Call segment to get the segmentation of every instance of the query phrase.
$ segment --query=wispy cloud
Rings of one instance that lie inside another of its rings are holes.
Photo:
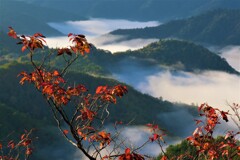
[[[89,20],[79,21],[70,21],[59,23],[52,22],[48,23],[52,28],[56,29],[66,35],[69,33],[82,34],[86,35],[89,42],[93,43],[96,47],[114,52],[138,49],[144,46],[158,40],[154,39],[136,39],[124,41],[122,40],[126,37],[122,36],[105,34],[113,30],[120,29],[141,28],[160,25],[160,23],[156,21],[140,22],[136,21],[132,21],[120,19],[95,19],[93,18]],[[50,48],[63,47],[69,46],[68,37],[51,37],[47,39],[47,43]]]
[[[223,72],[209,71],[198,74],[183,72],[178,72],[181,74],[175,74],[167,71],[165,72],[161,72],[157,74],[148,77],[146,82],[139,84],[138,88],[141,88],[142,91],[150,94],[156,97],[160,97],[161,96],[165,99],[169,100],[173,102],[182,102],[190,104],[192,103],[196,104],[200,104],[205,102],[216,107],[225,108],[227,102],[231,103],[233,102],[238,103],[240,100],[240,78],[239,76],[226,73]]]
[[[97,47],[102,49],[111,51],[112,53],[124,51],[130,50],[134,50],[142,48],[147,45],[154,42],[158,41],[158,39],[134,39],[130,40],[118,41],[118,37],[120,40],[121,38],[122,37],[114,36],[111,38],[113,39],[112,42],[109,42],[109,40],[105,41],[104,39],[93,39],[93,45],[94,43]]]
[[[119,139],[124,140],[124,144],[128,147],[132,149],[136,148],[135,149],[143,144],[148,140],[151,135],[150,131],[144,126],[131,126],[123,128],[120,135],[119,134]],[[157,156],[159,155],[161,151],[157,143],[149,143],[143,147],[144,148],[140,150],[140,154],[145,154],[151,156]],[[180,139],[166,137],[167,144],[163,144],[163,148],[165,149],[168,145],[173,144],[174,144],[180,141]],[[76,151],[75,155],[74,156],[74,160],[81,159],[87,159],[80,151]],[[108,155],[109,151],[110,151],[114,148],[110,145],[107,149],[102,150],[101,153],[103,155]],[[124,148],[119,148],[121,153],[124,153],[125,148],[123,147]],[[93,153],[93,151],[90,152]]]
[[[134,50],[139,49],[153,42],[155,42],[159,40],[157,39],[136,39],[120,41],[120,42],[118,41],[122,39],[122,36],[110,36],[108,35],[107,37],[101,36],[101,38],[87,37],[88,41],[93,44],[98,48],[110,51],[113,53],[118,52],[130,50]],[[69,41],[68,37],[49,37],[51,38],[46,38],[47,43],[50,48],[58,48],[70,46],[71,44]]]
[[[240,46],[229,46],[225,47],[219,51],[221,54],[221,56],[225,58],[230,65],[238,71],[240,72]]]
[[[148,21],[146,22],[132,21],[120,19],[104,19],[96,18],[92,18],[88,20],[78,21],[67,21],[62,23],[58,23],[52,22],[48,23],[50,26],[56,29],[64,34],[73,33],[85,34],[88,36],[97,36],[108,33],[109,32],[118,29],[123,29],[138,28],[142,28],[146,27],[155,26],[159,25],[160,23],[156,21]]]
[[[67,36],[60,36],[56,37],[49,37],[45,39],[47,43],[47,46],[51,48],[58,48],[67,47],[71,45]]]

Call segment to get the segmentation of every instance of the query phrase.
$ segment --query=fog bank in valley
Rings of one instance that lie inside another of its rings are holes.
[[[196,73],[180,72],[177,74],[167,71],[163,72],[160,72],[156,74],[147,77],[147,82],[145,82],[138,84],[137,88],[142,90],[142,92],[147,93],[155,97],[159,97],[162,96],[163,98],[173,102],[183,102],[189,104],[193,103],[196,104],[200,104],[205,102],[212,106],[222,108],[222,109],[226,108],[227,104],[233,102],[238,103],[240,99],[240,78],[238,75],[234,75],[222,72],[212,71],[208,71],[200,73]]]
[[[240,72],[240,46],[229,46],[225,47],[219,51],[221,54],[220,53],[221,57],[225,58],[230,65],[235,69]]]
[[[91,18],[93,19],[82,21],[70,21],[59,23],[52,22],[48,24],[53,28],[57,30],[66,35],[69,33],[82,34],[86,35],[86,37],[90,43],[94,44],[96,47],[114,52],[138,49],[151,43],[157,41],[157,39],[135,39],[124,41],[121,40],[126,37],[122,36],[114,35],[108,35],[109,32],[118,29],[142,28],[160,25],[160,23],[156,21],[140,22],[136,21],[132,21],[120,19],[101,19]],[[50,48],[62,47],[66,47],[70,45],[69,41],[67,36],[62,36],[58,37],[50,37],[46,38],[47,43]]]
[[[137,148],[143,144],[148,140],[151,135],[152,137],[150,130],[145,126],[132,126],[130,127],[126,127],[122,129],[120,129],[121,131],[121,135],[120,133],[119,138],[120,142],[124,141],[124,144],[132,150]],[[154,157],[158,156],[161,152],[160,148],[158,145],[158,144],[150,142],[141,149],[139,150],[140,154],[145,154]],[[163,149],[166,149],[167,146],[171,144],[174,144],[180,141],[180,139],[178,138],[174,138],[166,136],[164,136],[164,138],[166,142],[166,144],[163,143]],[[83,160],[87,160],[89,158],[86,158],[83,154],[78,151],[76,151],[76,153],[74,155],[74,160],[79,160],[77,159],[83,158]],[[111,151],[113,147],[111,146],[106,149],[101,151],[102,155],[108,155],[110,151]],[[124,153],[125,148],[121,148],[119,152]],[[111,127],[107,129],[109,130],[110,129]],[[112,133],[113,135],[113,130]]]
[[[169,69],[158,67],[159,66],[145,67],[139,62],[131,60],[124,60],[118,63],[118,69],[111,68],[115,78],[121,81],[131,85],[135,88],[141,92],[146,93],[158,98],[161,97],[165,100],[173,102],[182,102],[182,103],[199,105],[206,102],[210,105],[224,109],[229,110],[227,103],[240,103],[240,77],[239,75],[216,71],[204,71],[196,73],[187,72],[181,71],[173,71]]]
[[[240,103],[240,76],[223,72],[213,71],[206,71],[195,73],[180,71],[175,71],[157,66],[150,66],[146,67],[139,62],[128,59],[119,62],[118,68],[110,68],[114,78],[131,85],[142,93],[146,93],[158,98],[160,97],[171,102],[179,102],[189,104],[199,105],[206,102],[210,105],[227,111],[229,110],[228,103]],[[49,23],[49,25],[58,30],[64,34],[72,33],[85,34],[89,42],[93,43],[96,47],[108,50],[112,52],[123,51],[130,49],[132,50],[141,48],[152,42],[157,41],[157,39],[136,39],[125,41],[120,41],[126,37],[114,35],[105,35],[110,31],[121,28],[123,29],[130,28],[142,28],[148,26],[155,26],[160,24],[157,22],[134,22],[123,20],[92,19],[85,21],[70,21],[62,23]],[[186,110],[176,108],[175,112],[165,113],[159,112],[158,117],[162,123],[167,125],[170,132],[177,132],[182,138],[189,135],[193,132],[195,127],[193,119],[195,118]],[[122,137],[132,141],[133,146],[137,147],[145,141],[149,136],[149,132],[142,126],[133,126],[131,127],[126,127],[123,131]],[[240,71],[240,46],[228,46],[216,51],[219,52],[221,56],[225,58],[230,65],[238,71]],[[61,47],[70,45],[66,36],[64,37],[53,37],[47,38],[47,42],[50,47]],[[152,144],[145,147],[142,153],[147,153],[153,156],[157,156],[160,152],[160,150],[156,144]],[[224,125],[217,127],[217,133],[222,135],[225,130],[227,125],[224,122]],[[172,139],[172,136],[169,140],[167,137],[167,144],[172,144],[180,141],[180,139]],[[78,150],[74,155],[74,159],[79,159],[82,155]],[[229,128],[235,128],[231,122]]]
[[[69,33],[73,33],[84,34],[88,36],[97,36],[108,33],[109,32],[118,29],[122,29],[141,28],[153,26],[158,26],[160,23],[156,21],[141,22],[137,21],[132,21],[121,19],[104,19],[96,18],[92,18],[88,20],[76,21],[67,21],[62,23],[58,23],[52,22],[48,23],[50,26],[56,29],[62,33],[67,35]]]

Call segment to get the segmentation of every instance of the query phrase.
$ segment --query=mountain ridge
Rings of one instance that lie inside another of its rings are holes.
[[[217,45],[240,45],[240,28],[239,30],[240,23],[239,18],[240,20],[240,10],[223,10],[219,9],[219,10],[210,11],[187,19],[176,20],[165,23],[156,27],[149,27],[138,29],[121,29],[110,32],[109,34],[126,36],[126,39],[145,38],[156,38],[160,39],[167,38],[177,38],[195,42],[204,44]]]
[[[237,0],[230,0],[232,1],[226,0],[169,0],[171,1],[163,0],[120,0],[122,1],[116,0],[97,0],[99,1],[91,0],[77,0],[79,1],[73,0],[69,0],[67,5],[60,1],[56,0],[42,0],[40,4],[38,0],[25,0],[32,4],[56,9],[58,7],[64,11],[70,11],[73,13],[77,13],[83,15],[86,17],[96,17],[101,18],[103,17],[113,19],[118,19],[120,18],[132,20],[138,20],[142,21],[157,20],[163,22],[175,19],[184,18],[204,12],[210,10],[220,8],[240,8],[240,2]],[[58,2],[58,6],[54,5]]]
[[[146,66],[151,65],[161,65],[171,67],[173,67],[173,69],[193,72],[198,71],[210,70],[223,71],[235,74],[240,74],[228,64],[225,59],[216,54],[212,52],[200,45],[197,45],[191,42],[180,40],[168,39],[164,39],[157,42],[154,42],[140,49],[132,51],[131,50],[123,52],[118,52],[114,54],[102,50],[94,49],[92,54],[88,57],[95,63],[106,68],[110,67],[111,68],[114,66],[118,66],[118,62],[126,58],[134,57],[145,62]]]

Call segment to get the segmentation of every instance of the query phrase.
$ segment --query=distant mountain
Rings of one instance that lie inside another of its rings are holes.
[[[121,52],[113,54],[99,50],[93,50],[93,53],[89,57],[96,63],[102,66],[106,66],[106,68],[112,68],[115,66],[119,68],[119,62],[126,59],[131,59],[131,63],[140,59],[142,63],[143,61],[144,66],[155,65],[160,65],[169,67],[176,70],[181,70],[194,72],[196,71],[211,70],[222,71],[230,73],[234,73],[238,74],[238,72],[233,69],[226,61],[226,60],[222,58],[216,54],[201,46],[190,42],[177,40],[161,40],[151,44],[138,50]]]
[[[224,58],[222,58],[216,54],[201,46],[190,42],[178,40],[170,40],[161,40],[134,51],[129,50],[124,52],[120,52],[113,54],[111,52],[99,49],[93,46],[91,50],[91,54],[87,54],[85,57],[80,57],[73,67],[69,69],[73,71],[78,70],[78,72],[91,74],[98,75],[107,75],[111,74],[111,69],[114,66],[118,67],[119,63],[124,60],[131,60],[132,62],[136,62],[140,60],[144,65],[142,66],[160,65],[164,66],[169,67],[176,70],[191,71],[196,71],[211,70],[222,71],[230,73],[234,73],[238,74],[239,73],[229,65]],[[6,34],[2,34],[2,39],[0,39],[0,50],[2,53],[0,56],[0,60],[8,59],[8,58],[12,59],[20,57],[20,60],[25,63],[27,58],[29,57],[19,54],[20,50],[20,46],[16,45]],[[58,57],[53,61],[52,65],[60,68],[63,63]],[[132,59],[133,56],[136,59]],[[54,52],[54,50],[51,51]]]
[[[41,7],[38,5],[34,5],[27,3],[23,1],[11,0],[1,0],[0,3],[0,31],[1,31],[7,32],[9,25],[18,30],[18,33],[23,34],[32,34],[37,32],[41,32],[49,36],[56,35],[62,35],[60,32],[50,27],[47,23],[50,22],[59,22],[70,20],[77,20],[85,19],[80,15],[75,14],[59,9],[55,9],[51,8]]]
[[[94,17],[105,18],[120,19],[118,18],[133,20],[144,20],[142,21],[150,20],[167,21],[180,18],[187,17],[198,14],[204,12],[208,10],[219,8],[240,8],[240,0],[70,0],[66,1],[52,0],[20,0],[22,1],[26,1],[35,5],[40,6],[57,9],[59,9],[84,16],[85,17]]]
[[[47,22],[63,22],[69,20],[80,20],[87,19],[92,17],[97,18],[126,19],[130,20],[147,21],[153,20],[163,22],[192,16],[212,9],[221,8],[240,8],[240,0],[169,0],[171,1],[163,0],[96,0],[70,0],[66,1],[52,0],[1,0],[0,5],[0,31],[6,31],[8,26],[12,26],[18,30],[18,33],[27,34],[31,34],[37,32],[41,32],[49,36],[63,35],[60,32],[48,26]]]
[[[240,10],[214,10],[197,16],[186,19],[180,20],[171,21],[165,24],[155,27],[150,27],[139,29],[122,29],[111,32],[110,34],[117,35],[125,35],[128,39],[141,38],[160,38],[158,39],[167,38],[176,38],[188,40],[196,42],[205,43],[213,45],[240,45]]]

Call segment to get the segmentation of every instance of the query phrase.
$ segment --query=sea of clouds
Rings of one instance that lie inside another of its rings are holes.
[[[138,49],[151,43],[157,41],[157,39],[134,39],[120,42],[118,41],[126,37],[115,35],[106,34],[112,31],[118,29],[122,29],[141,28],[155,26],[160,25],[160,23],[156,21],[140,22],[136,21],[132,21],[120,19],[100,19],[92,18],[92,19],[81,21],[71,21],[63,22],[59,23],[53,22],[48,23],[51,27],[57,30],[66,35],[69,33],[82,34],[86,35],[87,40],[96,46],[96,47],[114,52]],[[56,37],[50,37],[46,38],[47,43],[50,48],[55,48],[66,47],[71,45],[68,40],[67,36],[60,36]]]
[[[213,71],[206,71],[198,73],[194,73],[181,71],[177,71],[173,72],[169,70],[155,67],[144,68],[140,63],[132,63],[124,62],[117,70],[113,70],[113,76],[120,81],[128,83],[141,92],[149,94],[155,97],[161,97],[165,100],[173,102],[178,102],[198,105],[206,102],[210,105],[227,111],[230,110],[228,104],[234,103],[240,103],[240,76],[235,74],[230,74],[225,72]],[[85,34],[88,40],[99,48],[105,49],[114,52],[138,49],[157,40],[158,39],[136,39],[125,41],[120,41],[126,37],[113,35],[105,34],[109,32],[120,28],[124,29],[131,28],[140,28],[160,25],[160,23],[155,21],[147,22],[135,22],[123,20],[93,19],[83,21],[70,21],[62,23],[49,23],[50,26],[58,30],[64,34],[75,33]],[[195,118],[183,110],[169,114],[159,113],[159,117],[167,121],[172,128],[179,126],[179,131],[182,126],[189,126],[189,121]],[[240,71],[240,46],[227,46],[216,50],[221,57],[225,58],[232,67],[238,71]],[[125,138],[131,140],[134,146],[140,145],[150,135],[143,127],[139,126],[126,127],[123,133]],[[61,47],[70,45],[66,36],[64,37],[53,37],[47,38],[47,42],[50,47]],[[146,146],[143,152],[156,156],[160,153],[160,149],[155,144]],[[188,134],[192,132],[195,126],[191,123],[190,127],[184,128],[184,134]],[[217,132],[221,135],[224,131],[225,125],[218,127]],[[178,118],[179,125],[169,123],[175,118]],[[82,156],[78,151],[74,156],[77,159]],[[179,142],[179,140],[169,141],[168,144]],[[234,128],[234,126],[231,122],[229,128]]]

